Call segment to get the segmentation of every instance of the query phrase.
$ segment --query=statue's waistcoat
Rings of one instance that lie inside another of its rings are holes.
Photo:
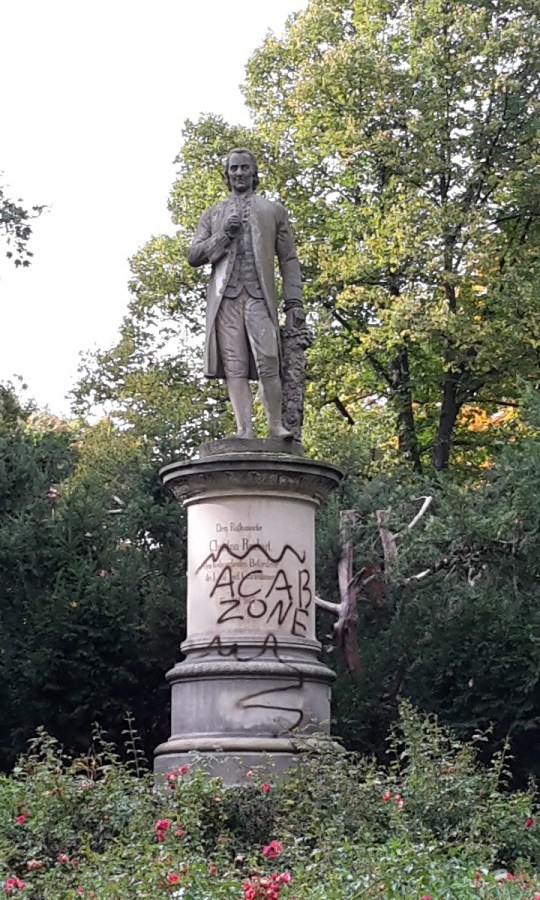
[[[224,291],[224,296],[230,298],[236,298],[244,288],[250,296],[256,298],[263,298],[264,294],[262,289],[257,271],[253,248],[251,224],[250,196],[239,198],[237,205],[237,212],[242,222],[242,227],[238,236],[238,243],[233,268]]]

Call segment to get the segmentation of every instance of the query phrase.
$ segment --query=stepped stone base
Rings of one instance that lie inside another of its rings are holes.
[[[269,443],[291,446],[291,442],[229,440],[217,442],[221,452],[205,451],[198,460],[169,464],[160,475],[188,511],[188,636],[181,648],[187,657],[166,674],[172,690],[171,738],[156,749],[155,771],[164,773],[183,764],[197,764],[231,784],[242,780],[249,768],[282,771],[318,740],[329,740],[330,687],[335,675],[316,658],[321,646],[315,639],[314,526],[315,510],[342,476],[335,467],[304,459],[298,454],[269,451]],[[243,445],[240,452],[231,452],[230,443]]]

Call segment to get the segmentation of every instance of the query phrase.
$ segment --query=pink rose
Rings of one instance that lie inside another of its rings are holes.
[[[282,844],[276,840],[272,840],[268,845],[264,847],[262,852],[265,857],[272,860],[274,859],[282,852],[283,848]]]

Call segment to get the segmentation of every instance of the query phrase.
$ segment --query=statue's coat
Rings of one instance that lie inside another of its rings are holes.
[[[250,200],[250,220],[253,250],[258,277],[271,318],[278,330],[278,298],[275,277],[274,261],[277,255],[281,275],[284,300],[302,300],[301,273],[286,211],[281,204],[267,200],[253,193]],[[229,217],[237,211],[231,195],[228,199],[213,206],[202,215],[188,254],[188,261],[193,267],[211,263],[212,267],[207,294],[205,357],[205,374],[210,377],[225,377],[218,349],[215,324],[220,304],[234,265],[237,243],[226,235],[224,227]],[[257,379],[252,359],[249,378]]]

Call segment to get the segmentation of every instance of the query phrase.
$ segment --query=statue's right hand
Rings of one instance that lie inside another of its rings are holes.
[[[232,239],[237,234],[241,227],[242,223],[240,218],[236,214],[232,214],[228,219],[225,225],[225,231],[228,237]]]

